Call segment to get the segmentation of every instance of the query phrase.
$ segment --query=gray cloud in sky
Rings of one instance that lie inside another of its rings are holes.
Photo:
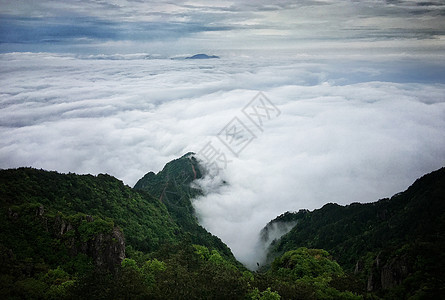
[[[164,1],[37,1],[1,1],[0,6],[2,10],[0,28],[0,51],[39,51],[66,52],[68,44],[72,46],[71,51],[100,52],[110,48],[110,42],[115,42],[114,52],[122,52],[123,47],[118,47],[119,42],[134,42],[130,48],[143,52],[148,47],[158,46],[165,51],[171,49],[171,45],[176,46],[180,52],[182,48],[197,50],[203,47],[223,48],[233,48],[246,47],[252,48],[277,47],[299,48],[299,44],[307,42],[337,40],[345,42],[363,39],[380,40],[401,39],[437,39],[444,36],[445,28],[444,16],[445,2],[400,1],[396,2],[370,1],[279,1],[273,4],[268,1],[201,1],[197,2],[183,1],[174,2]]]

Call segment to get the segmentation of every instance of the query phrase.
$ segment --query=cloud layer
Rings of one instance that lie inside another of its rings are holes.
[[[260,54],[236,55],[228,51],[220,60],[195,61],[191,60],[155,58],[145,54],[101,56],[58,55],[41,53],[12,53],[0,55],[1,72],[0,129],[0,168],[25,166],[79,173],[110,173],[131,186],[148,171],[159,171],[166,162],[189,151],[199,152],[209,142],[226,154],[229,162],[220,175],[229,183],[217,189],[209,188],[207,196],[196,200],[194,204],[203,225],[226,242],[240,260],[252,267],[258,258],[252,255],[258,232],[268,221],[287,210],[314,209],[328,202],[346,203],[374,201],[405,189],[416,177],[445,165],[445,85],[443,81],[443,61],[416,61],[403,55],[386,60],[378,55],[364,62],[365,56],[358,58],[320,59],[319,53],[302,57],[283,54],[264,60]],[[235,157],[216,136],[236,116],[252,131],[256,138]],[[263,91],[282,113],[266,122],[262,128],[255,127],[241,111],[259,91]]]
[[[110,173],[131,186],[148,171],[159,171],[165,163],[189,151],[200,152],[211,142],[225,168],[214,179],[201,182],[209,193],[194,203],[203,226],[226,241],[240,260],[250,266],[255,266],[260,254],[253,251],[260,229],[270,220],[287,210],[314,209],[328,202],[347,203],[373,201],[403,190],[420,175],[443,166],[445,161],[445,2],[441,1],[334,1],[330,0],[276,1],[189,1],[89,0],[0,1],[0,168],[29,166],[66,172],[89,173]],[[281,113],[258,127],[242,111],[261,90]],[[237,157],[222,142],[233,138],[225,130],[234,125],[248,128],[252,140],[243,148],[243,137],[237,137]],[[197,61],[181,59],[196,53],[218,55],[222,59]],[[228,184],[218,185],[223,178]]]

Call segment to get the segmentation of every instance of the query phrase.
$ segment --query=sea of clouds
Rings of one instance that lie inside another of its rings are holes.
[[[203,60],[188,60],[147,54],[82,56],[41,53],[0,53],[0,169],[29,166],[62,172],[89,173],[109,173],[131,186],[148,171],[159,171],[169,161],[191,151],[199,153],[210,141],[229,161],[217,175],[229,183],[222,186],[200,182],[208,194],[193,201],[200,220],[204,227],[228,244],[238,259],[253,268],[259,258],[253,255],[259,232],[266,223],[283,212],[318,208],[329,202],[344,204],[355,202],[371,202],[404,190],[419,176],[445,165],[445,103],[444,60],[422,59],[407,55],[392,57],[339,56],[327,60],[317,54],[286,53],[278,55],[226,52],[219,59]],[[232,154],[217,136],[235,116],[256,136],[238,155]],[[241,112],[260,90],[279,111],[258,128]]]

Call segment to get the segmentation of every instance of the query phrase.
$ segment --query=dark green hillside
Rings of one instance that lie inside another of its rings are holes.
[[[309,210],[302,209],[301,211],[290,213],[292,212],[286,212],[277,217],[271,221],[261,230],[260,235],[260,244],[264,247],[268,247],[271,243],[275,243],[281,236],[289,232],[300,220],[304,218],[307,213],[309,213]]]
[[[157,174],[150,172],[148,173],[136,183],[134,189],[145,191],[159,199],[167,208],[174,221],[186,232],[188,233],[192,243],[206,246],[217,250],[227,258],[235,262],[233,255],[228,247],[217,237],[210,234],[198,223],[193,206],[192,207],[191,199],[202,194],[199,189],[191,187],[192,180],[202,178],[202,172],[197,160],[191,152],[166,164],[162,171]]]
[[[164,205],[147,193],[134,191],[115,178],[107,175],[94,176],[90,175],[63,174],[27,168],[0,171],[0,243],[1,277],[0,298],[64,298],[72,288],[83,281],[83,277],[93,273],[112,274],[116,272],[125,256],[136,254],[135,250],[147,253],[157,250],[166,243],[178,243],[184,236],[180,227],[173,221]],[[95,276],[101,278],[106,275]]]
[[[157,174],[150,172],[138,181],[134,187],[135,190],[140,190],[145,191],[157,198],[161,202],[165,204],[174,217],[184,225],[189,226],[197,222],[194,216],[194,209],[191,203],[190,199],[201,194],[200,190],[191,187],[190,185],[194,179],[198,179],[202,177],[200,169],[197,160],[192,156],[191,152],[179,158],[174,160],[166,164],[162,171]]]
[[[0,299],[313,299],[417,299],[439,299],[444,293],[445,263],[444,250],[445,216],[445,169],[428,174],[415,182],[407,191],[374,203],[347,205],[328,204],[315,211],[301,210],[296,213],[285,213],[268,223],[261,233],[265,247],[271,243],[269,257],[271,264],[257,272],[250,272],[237,262],[226,245],[199,225],[190,199],[201,195],[201,191],[190,184],[204,175],[196,159],[190,153],[169,163],[158,174],[148,173],[131,189],[113,176],[64,174],[27,168],[0,171]]]
[[[203,295],[207,292],[216,295],[232,297],[236,293],[243,295],[248,292],[248,285],[241,275],[245,269],[241,268],[226,245],[199,226],[193,214],[190,198],[200,192],[189,187],[189,183],[201,174],[197,167],[192,179],[188,177],[192,159],[186,156],[168,164],[162,173],[148,183],[154,196],[145,191],[132,189],[110,175],[88,175],[62,174],[29,168],[0,170],[0,299],[40,299],[85,298],[110,299],[157,298],[162,299],[184,295]],[[188,292],[177,289],[178,285],[187,285]],[[224,285],[221,280],[227,277]]]
[[[194,216],[190,198],[199,194],[198,190],[190,188],[191,181],[201,175],[199,169],[193,170],[191,162],[196,166],[196,161],[187,155],[168,164],[159,176],[154,176],[155,181],[148,181],[152,191],[136,190],[124,185],[121,181],[111,176],[101,174],[97,176],[88,175],[62,174],[29,168],[23,168],[0,171],[0,299],[122,299],[151,298],[158,299],[175,298],[187,295],[204,295],[207,291],[214,295],[233,297],[234,293],[240,293],[240,297],[249,292],[248,282],[243,279],[244,268],[236,260],[227,246],[200,226]],[[191,168],[193,178],[188,176]],[[207,278],[199,274],[208,274]],[[188,292],[180,291],[184,287]]]
[[[443,292],[445,273],[445,256],[440,249],[445,249],[445,167],[419,179],[404,192],[396,195],[389,199],[384,199],[374,203],[362,204],[356,203],[345,206],[334,204],[327,204],[321,208],[304,214],[296,213],[294,218],[298,218],[298,223],[290,232],[272,245],[270,252],[271,257],[302,247],[327,249],[336,260],[350,272],[354,271],[366,281],[366,288],[370,291],[391,290],[400,298],[411,294],[426,295],[434,295]]]
[[[165,206],[155,198],[146,193],[134,191],[119,180],[111,176],[101,174],[97,176],[88,175],[62,174],[27,168],[0,171],[0,191],[1,207],[3,212],[13,205],[32,204],[40,204],[49,212],[53,213],[60,212],[65,215],[80,213],[97,216],[106,219],[112,219],[116,225],[123,229],[127,243],[136,249],[143,251],[152,251],[157,249],[162,243],[174,241],[180,229],[170,217]]]

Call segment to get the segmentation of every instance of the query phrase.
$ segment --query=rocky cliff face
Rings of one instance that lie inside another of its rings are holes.
[[[98,218],[88,215],[79,215],[69,217],[65,217],[60,214],[53,216],[46,214],[43,205],[36,207],[34,213],[31,212],[33,216],[53,238],[60,240],[65,246],[68,252],[71,256],[75,256],[79,254],[84,254],[92,258],[95,265],[99,270],[108,271],[114,271],[121,263],[125,256],[125,240],[123,232],[117,227]],[[23,214],[9,209],[9,219],[14,222],[20,222],[20,217],[27,217]]]
[[[92,258],[95,265],[101,270],[106,270],[113,271],[122,261],[125,257],[125,241],[123,233],[118,227],[112,226],[111,230],[107,229],[101,230],[85,236],[80,230],[81,226],[93,225],[96,220],[93,216],[85,215],[81,220],[82,225],[73,225],[69,221],[57,216],[53,229],[53,233],[62,239],[67,247],[70,253],[74,256],[80,253],[85,254]]]
[[[375,259],[372,266],[368,276],[367,289],[369,292],[381,289],[385,290],[390,289],[402,284],[403,280],[408,277],[412,268],[412,263],[407,255],[404,255],[393,257],[384,261],[380,257],[380,253]]]
[[[123,233],[116,227],[114,227],[111,233],[103,234],[105,233],[99,233],[86,243],[81,244],[80,252],[84,253],[93,258],[94,263],[99,269],[108,270],[113,270],[120,265],[122,261],[125,257],[125,243]]]
[[[387,289],[392,288],[401,284],[404,279],[409,275],[410,264],[407,257],[403,256],[401,257],[396,257],[387,262],[383,267],[381,271],[381,284],[383,289]]]

